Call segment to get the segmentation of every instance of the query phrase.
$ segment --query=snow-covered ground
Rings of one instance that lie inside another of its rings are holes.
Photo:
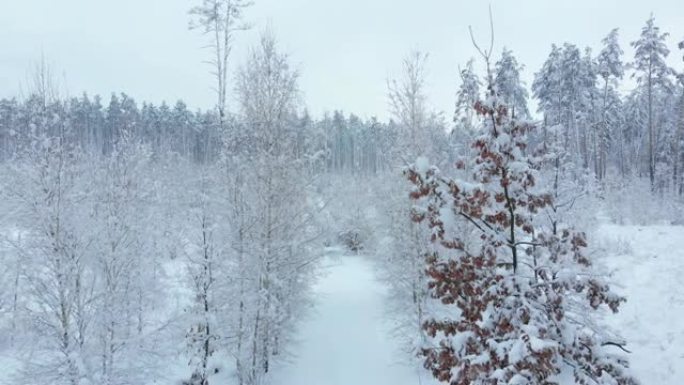
[[[279,365],[270,375],[272,385],[418,385],[434,384],[427,373],[407,363],[398,343],[391,336],[392,327],[386,315],[386,288],[376,279],[371,261],[361,256],[334,254],[324,262],[324,274],[314,287],[315,303],[311,314],[300,324],[296,344],[292,347],[293,355],[289,363]],[[644,385],[680,385],[684,383],[684,246],[684,226],[628,226],[604,225],[599,228],[596,239],[608,248],[608,255],[598,262],[610,272],[615,289],[628,298],[618,314],[607,318],[610,325],[626,339],[634,372]],[[0,385],[11,384],[10,369],[19,367],[10,349],[0,350]]]
[[[281,366],[271,377],[274,385],[405,385],[434,384],[427,373],[402,361],[403,352],[391,336],[391,327],[384,312],[386,288],[374,278],[372,263],[360,256],[342,256],[327,260],[327,273],[315,287],[316,301],[313,313],[300,325],[299,342],[293,349],[295,354],[290,364]],[[609,271],[616,290],[628,298],[618,314],[607,317],[608,323],[627,340],[634,373],[644,385],[681,385],[684,381],[684,240],[684,226],[628,226],[604,225],[599,228],[596,239],[609,248],[608,253],[599,263]]]
[[[628,349],[632,351],[630,358],[634,372],[644,385],[684,385],[684,246],[684,226],[627,226],[605,225],[599,229],[598,238],[613,246],[603,263],[612,273],[612,280],[616,290],[628,298],[617,315],[610,317],[610,324],[628,341]]]
[[[298,341],[293,348],[294,356],[291,363],[283,365],[271,376],[273,385],[408,385],[431,384],[428,374],[406,363],[398,343],[391,338],[391,326],[387,321],[385,301],[386,288],[375,279],[372,262],[360,256],[344,255],[325,260],[325,273],[314,288],[316,302],[312,314],[300,325]]]

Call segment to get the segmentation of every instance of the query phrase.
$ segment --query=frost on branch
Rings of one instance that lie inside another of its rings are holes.
[[[435,313],[423,323],[423,328],[431,339],[422,350],[425,365],[439,381],[455,385],[478,384],[553,384],[569,378],[580,384],[638,384],[628,373],[628,361],[620,355],[619,344],[604,339],[605,333],[586,320],[589,313],[604,306],[614,312],[625,299],[615,294],[592,270],[592,264],[585,251],[587,241],[583,233],[562,225],[549,226],[541,214],[552,202],[552,195],[540,187],[539,174],[542,158],[529,155],[527,135],[534,126],[511,118],[508,109],[494,94],[485,101],[475,103],[475,109],[483,121],[483,134],[472,142],[474,156],[458,166],[473,171],[471,183],[445,177],[435,167],[426,167],[422,159],[405,173],[414,186],[410,195],[414,201],[413,220],[429,228],[432,248],[426,259],[429,292],[435,301]],[[455,231],[454,221],[466,221],[477,231],[479,242],[466,246],[466,233]]]

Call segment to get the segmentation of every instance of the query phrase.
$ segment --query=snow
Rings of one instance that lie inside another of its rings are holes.
[[[430,164],[429,160],[425,157],[421,156],[422,157],[418,157],[415,163],[415,167],[417,172],[422,175],[425,175],[430,168]]]
[[[628,226],[604,225],[599,228],[598,238],[614,247],[602,264],[612,272],[611,279],[616,290],[627,297],[627,303],[623,304],[618,314],[606,318],[611,326],[627,340],[627,349],[633,351],[629,356],[634,374],[646,385],[681,385],[684,375],[684,288],[681,283],[684,278],[684,249],[681,244],[684,239],[684,226]]]
[[[9,385],[13,384],[13,378],[18,372],[21,365],[18,359],[11,354],[12,352],[8,349],[5,351],[0,350],[0,385]]]
[[[428,374],[414,363],[409,363],[398,341],[392,338],[393,326],[385,313],[388,289],[376,279],[372,262],[363,256],[347,255],[335,250],[329,251],[323,265],[323,273],[314,288],[315,300],[313,310],[300,325],[296,343],[291,347],[293,354],[288,363],[279,363],[270,375],[271,385],[401,385],[435,384]],[[599,265],[610,273],[610,280],[617,292],[627,297],[618,314],[605,316],[605,321],[626,340],[633,372],[643,385],[681,385],[684,373],[684,288],[681,283],[684,276],[684,248],[680,246],[684,237],[684,226],[624,226],[603,224],[598,229],[594,242],[608,250],[607,256],[595,259]],[[12,375],[20,366],[12,349],[5,345],[0,351],[0,385],[13,384]],[[169,286],[182,286],[178,282],[181,266],[168,266]],[[183,362],[178,361],[178,369],[188,371]]]
[[[391,327],[384,312],[386,288],[375,280],[371,265],[364,257],[344,255],[338,258],[328,258],[326,264],[327,275],[323,276],[315,287],[316,301],[313,313],[300,327],[299,343],[294,347],[295,356],[290,364],[280,366],[271,377],[279,385],[409,385],[434,383],[423,370],[400,361],[405,354],[391,337]],[[684,226],[631,226],[603,225],[598,229],[597,242],[609,246],[608,255],[597,262],[611,272],[611,281],[616,290],[628,299],[618,314],[606,316],[606,322],[628,342],[629,356],[634,374],[645,385],[680,385],[684,374],[684,290],[680,282],[684,276],[684,249],[680,244],[684,237]]]
[[[362,256],[343,255],[326,259],[324,268],[327,272],[314,287],[316,302],[313,313],[299,327],[298,343],[293,347],[295,356],[290,364],[281,365],[270,377],[275,385],[404,385],[431,384],[429,374],[401,360],[404,356],[398,342],[391,338],[392,325],[386,319],[385,308],[387,289],[376,280],[371,262]]]

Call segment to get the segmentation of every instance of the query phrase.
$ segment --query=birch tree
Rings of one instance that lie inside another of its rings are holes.
[[[240,107],[242,132],[238,134],[239,150],[232,158],[241,171],[235,186],[237,203],[232,209],[241,211],[242,221],[233,224],[239,226],[231,231],[240,238],[238,273],[247,287],[239,289],[244,298],[240,300],[240,323],[237,332],[242,339],[236,354],[243,372],[238,374],[246,384],[259,384],[270,369],[272,360],[286,347],[289,334],[297,313],[305,299],[306,282],[316,259],[310,252],[310,242],[316,238],[312,212],[308,203],[310,181],[306,179],[306,159],[297,157],[295,113],[299,105],[298,72],[290,67],[287,56],[278,51],[275,38],[269,33],[264,33],[258,46],[252,50],[246,64],[238,72],[236,90]]]
[[[401,145],[402,156],[406,156],[410,152],[417,151],[419,154],[428,150],[428,115],[425,92],[425,66],[428,55],[418,51],[413,51],[403,61],[403,71],[401,80],[394,79],[388,82],[388,98],[391,112],[402,130],[406,130],[399,136],[404,139]]]
[[[224,268],[226,261],[221,260],[227,256],[224,252],[224,238],[221,230],[226,228],[220,223],[225,209],[224,200],[219,199],[217,178],[212,176],[218,174],[217,168],[207,164],[201,164],[198,177],[193,178],[193,187],[188,195],[181,193],[187,208],[182,220],[184,225],[182,251],[187,260],[187,268],[193,300],[189,309],[191,325],[186,335],[187,346],[190,358],[189,363],[193,369],[189,385],[209,385],[211,376],[218,373],[223,365],[212,358],[220,348],[227,348],[226,342],[230,329],[226,323],[230,322],[230,314],[222,317],[223,304],[235,294],[227,290],[230,279]],[[225,298],[222,302],[221,297]]]
[[[162,301],[154,296],[157,277],[154,273],[159,269],[155,255],[161,253],[151,247],[157,236],[147,226],[152,207],[145,205],[149,200],[151,193],[146,182],[146,174],[149,170],[150,153],[145,147],[136,145],[129,131],[123,131],[119,141],[113,145],[111,155],[96,163],[98,168],[90,172],[91,177],[98,182],[91,214],[96,228],[96,241],[93,248],[93,271],[98,278],[96,307],[98,315],[92,326],[97,340],[97,378],[99,383],[111,385],[145,381],[154,373],[158,363],[154,357],[158,352],[152,343],[159,333],[159,324],[167,320],[156,320],[148,311],[161,307]]]
[[[45,133],[35,134],[29,145],[15,162],[12,173],[12,184],[8,193],[18,207],[20,216],[15,219],[30,239],[20,245],[19,253],[27,258],[24,274],[29,305],[27,311],[32,324],[30,329],[38,342],[36,349],[43,353],[29,358],[25,364],[29,380],[47,384],[72,384],[92,383],[93,373],[88,350],[92,343],[91,325],[94,308],[94,277],[88,267],[91,262],[89,250],[93,240],[89,229],[91,222],[88,215],[79,209],[79,205],[88,205],[90,197],[81,177],[83,170],[83,154],[66,142],[66,127],[61,123],[60,134],[51,137]]]

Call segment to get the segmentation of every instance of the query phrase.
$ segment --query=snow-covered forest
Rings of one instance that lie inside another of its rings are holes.
[[[304,68],[292,59],[273,30],[250,19],[253,2],[245,0],[194,0],[188,9],[189,34],[201,34],[207,45],[204,52],[214,104],[195,110],[188,101],[164,102],[137,100],[118,89],[108,95],[66,94],[48,57],[31,68],[24,94],[0,100],[0,379],[1,385],[233,385],[536,384],[677,385],[684,380],[684,291],[679,284],[684,271],[684,40],[659,28],[657,15],[643,14],[643,25],[606,25],[599,45],[586,47],[562,40],[549,47],[542,67],[529,68],[514,46],[501,45],[495,6],[480,33],[465,29],[472,44],[459,48],[473,58],[453,68],[453,110],[440,112],[431,105],[425,77],[436,59],[418,46],[395,60],[398,75],[385,80],[389,119],[367,118],[330,106],[330,114],[310,114],[300,80]],[[242,62],[231,55],[248,29],[261,33]],[[633,42],[621,38],[627,28],[640,34]]]

